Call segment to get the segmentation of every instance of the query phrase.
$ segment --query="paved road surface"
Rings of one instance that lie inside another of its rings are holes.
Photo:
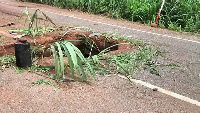
[[[38,5],[27,3],[22,4],[20,3],[15,3],[5,0],[0,0],[0,9],[4,9],[4,11],[8,11],[9,13],[13,12],[14,14],[18,14],[25,9],[26,5],[31,12],[38,8],[42,11],[46,13],[55,23],[62,25],[71,25],[88,27],[100,32],[111,32],[127,36],[131,38],[143,40],[144,41],[153,44],[159,48],[168,52],[165,59],[160,62],[167,63],[174,63],[174,62],[180,66],[178,69],[172,69],[169,67],[164,67],[160,68],[161,77],[153,75],[144,71],[137,74],[136,77],[137,78],[150,83],[169,90],[199,101],[200,101],[200,35],[194,35],[183,33],[179,33],[171,31],[152,28],[145,26],[119,20],[114,20],[103,17],[85,14],[78,12],[72,12],[56,8],[53,8],[49,6],[42,5]]]

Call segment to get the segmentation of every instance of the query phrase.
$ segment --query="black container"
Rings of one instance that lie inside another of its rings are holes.
[[[30,48],[30,43],[26,40],[20,40],[14,44],[15,46],[15,50],[16,64],[18,67],[28,67],[32,65],[31,55]]]

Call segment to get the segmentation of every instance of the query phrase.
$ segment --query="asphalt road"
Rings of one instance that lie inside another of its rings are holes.
[[[5,10],[9,12],[9,13],[13,12],[13,14],[20,14],[20,12],[24,10],[26,5],[31,12],[38,8],[42,11],[46,13],[54,22],[60,25],[71,25],[88,27],[96,31],[101,32],[110,32],[118,34],[127,36],[131,38],[142,40],[145,42],[150,43],[154,45],[160,49],[167,52],[165,59],[160,61],[166,64],[175,63],[179,65],[178,69],[173,69],[169,67],[161,67],[160,70],[161,76],[156,76],[149,73],[145,71],[139,73],[134,76],[139,79],[145,81],[158,86],[172,91],[188,97],[196,100],[200,101],[200,39],[199,35],[194,35],[183,33],[178,33],[165,30],[156,30],[156,29],[143,26],[142,28],[138,28],[133,22],[134,26],[129,23],[127,26],[127,22],[123,21],[114,20],[110,20],[107,22],[107,18],[98,16],[94,16],[90,18],[85,18],[85,14],[80,16],[78,12],[72,15],[69,11],[53,8],[43,5],[36,5],[27,3],[24,5],[19,7],[20,3],[17,5],[11,4],[13,3],[6,0],[0,0],[0,8]]]

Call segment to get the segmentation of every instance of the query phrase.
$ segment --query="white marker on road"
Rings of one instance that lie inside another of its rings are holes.
[[[162,93],[173,97],[179,99],[183,101],[188,102],[192,104],[196,105],[200,107],[200,102],[199,102],[196,100],[191,99],[185,96],[175,93],[165,89],[159,87],[143,81],[134,79],[130,79],[131,82],[142,85],[143,86],[147,87],[151,89],[158,89],[156,90]],[[128,78],[124,76],[118,75],[120,77],[124,79],[128,79]]]
[[[96,21],[82,18],[73,16],[65,15],[66,14],[61,14],[49,11],[45,11],[47,10],[43,11],[44,12],[51,13],[57,15],[63,16],[76,19],[82,20],[95,23],[101,24],[109,26],[116,27],[124,29],[128,29],[130,30],[139,32],[144,33],[155,35],[165,37],[171,38],[179,40],[186,41],[194,43],[196,43],[200,44],[200,42],[198,41],[187,39],[183,39],[185,38],[177,37],[168,35],[158,34],[160,33],[151,32],[143,30],[139,30],[132,28],[121,26],[113,24],[111,24],[103,22]],[[1,2],[1,3],[9,5],[9,3],[3,2]],[[28,8],[30,9],[34,9],[34,10],[38,8]]]
[[[68,17],[81,20],[87,21],[100,24],[116,27],[124,29],[128,29],[133,31],[137,31],[138,32],[151,34],[159,36],[171,38],[179,40],[186,41],[194,43],[196,43],[200,44],[200,42],[198,41],[186,39],[178,37],[171,36],[169,35],[165,35],[157,33],[145,31],[143,30],[139,30],[127,27],[111,24],[106,23],[102,22],[95,21],[81,18],[80,17],[70,16],[66,15],[53,12],[49,11],[45,11],[43,12],[51,13],[57,15]],[[143,81],[134,79],[129,79],[133,82],[137,84],[139,84],[143,86],[147,87],[151,89],[155,89],[156,87],[157,91],[158,91],[165,94],[181,100],[196,105],[200,107],[200,102],[199,102],[196,100],[191,99],[182,95],[169,91],[159,87]],[[118,76],[122,78],[127,79],[127,77],[118,75]],[[0,2],[6,4],[8,4],[9,6],[9,4],[5,2]],[[37,9],[35,8],[28,8],[31,9]]]
[[[57,13],[49,11],[45,11],[43,12],[51,13],[56,15],[65,16],[71,18],[82,20],[91,22],[105,25],[109,26],[116,27],[124,29],[129,29],[130,30],[139,32],[144,33],[155,35],[165,37],[171,38],[179,40],[186,41],[194,43],[196,43],[200,44],[200,42],[198,41],[186,39],[178,37],[168,35],[158,34],[160,33],[151,32],[143,30],[139,30],[127,27],[117,25],[101,22],[92,20],[80,18],[80,17],[71,16]],[[36,8],[32,8],[30,9],[34,9]]]

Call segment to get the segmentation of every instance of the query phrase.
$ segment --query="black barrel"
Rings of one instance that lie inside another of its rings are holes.
[[[26,40],[20,40],[14,44],[15,46],[15,50],[16,64],[18,67],[28,67],[32,65],[31,54],[30,47],[30,43]]]

